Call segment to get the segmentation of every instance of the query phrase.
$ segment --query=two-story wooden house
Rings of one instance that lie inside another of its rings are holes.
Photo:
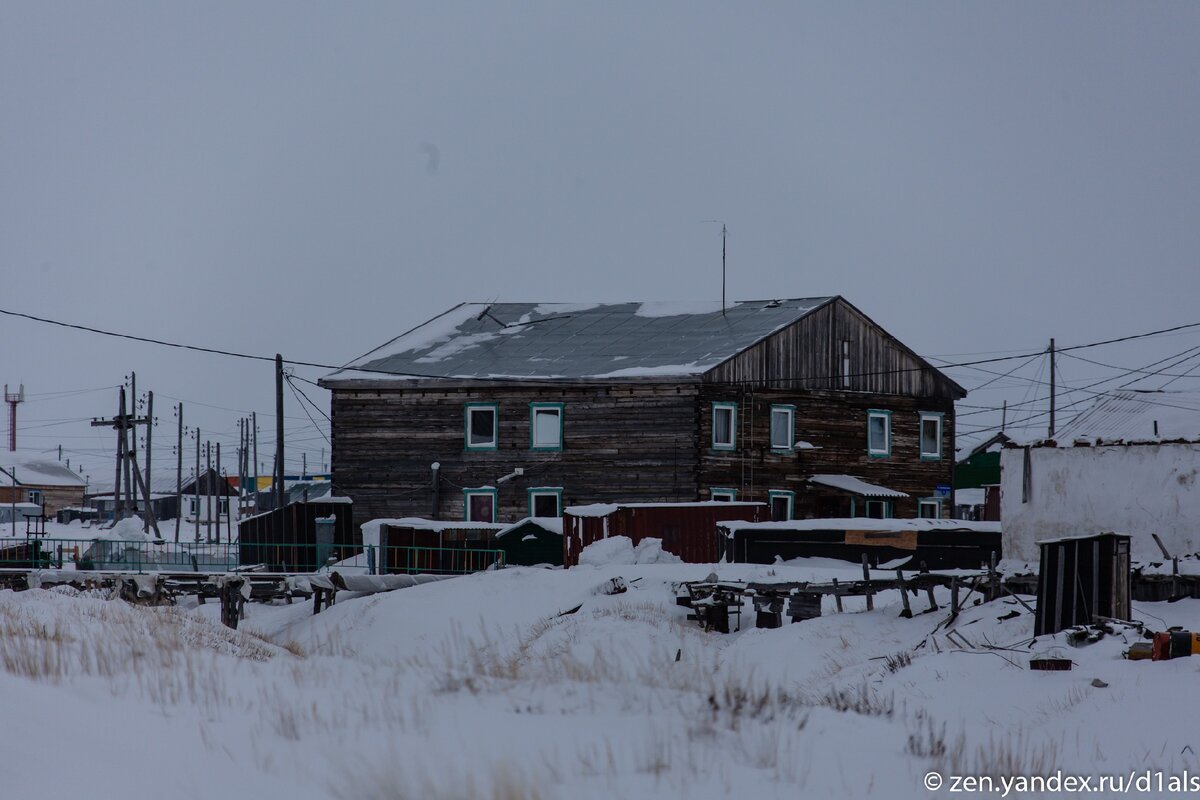
[[[419,516],[490,521],[558,515],[565,503],[759,500],[770,503],[773,517],[949,515],[947,493],[953,477],[953,403],[966,392],[841,297],[736,302],[724,309],[712,303],[532,304],[462,304],[392,340],[320,381],[332,394],[332,474],[338,492],[354,498],[356,519]]]

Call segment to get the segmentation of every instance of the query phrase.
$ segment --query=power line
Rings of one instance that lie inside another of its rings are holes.
[[[0,308],[0,315],[15,317],[50,325],[112,337],[173,348],[256,361],[275,362],[274,357],[246,353],[169,341],[161,339],[111,331],[75,323],[65,322]],[[285,364],[337,371],[341,370],[422,379],[441,380],[446,376],[340,365],[285,359]],[[1157,336],[1200,327],[1199,321],[1137,334],[1065,347],[1056,349],[1059,353],[1108,345]],[[924,364],[919,366],[841,375],[809,376],[804,380],[825,380],[844,377],[865,377],[921,371],[927,368]],[[1039,352],[1027,353],[945,364],[945,368],[964,367],[1015,360],[1025,360],[1043,353]],[[796,377],[754,381],[729,381],[715,382],[723,385],[738,385],[754,383],[796,382]],[[519,378],[491,377],[473,377],[471,381],[509,382]]]

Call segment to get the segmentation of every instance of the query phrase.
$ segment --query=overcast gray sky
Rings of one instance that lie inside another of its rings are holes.
[[[0,308],[190,343],[341,364],[461,299],[600,301],[720,297],[720,220],[729,223],[730,295],[739,298],[842,294],[923,355],[1015,351],[1089,341],[1200,320],[1200,288],[1200,5],[1189,3],[245,3],[30,3],[0,2]],[[0,317],[0,382],[24,382],[31,399],[21,410],[20,445],[97,456],[112,444],[74,418],[113,412],[114,393],[45,394],[117,385],[131,369],[158,397],[157,459],[169,458],[174,398],[189,400],[186,421],[235,444],[238,412],[258,409],[264,430],[272,426],[272,367],[127,343]],[[1087,353],[1098,361],[1132,367],[1200,343],[1199,332]],[[289,397],[290,455],[316,457],[324,441]],[[1029,381],[1005,379],[966,399],[981,407],[1029,399]],[[1070,386],[1116,372],[1064,359],[1063,378]],[[961,368],[950,373],[970,389],[992,376]],[[308,386],[313,399],[327,408],[327,393]]]

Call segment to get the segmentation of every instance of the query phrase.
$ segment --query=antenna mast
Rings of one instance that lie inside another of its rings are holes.
[[[725,316],[726,302],[726,251],[727,229],[726,225],[722,222],[722,315]]]
[[[4,386],[5,400],[9,407],[9,451],[16,451],[16,431],[17,405],[25,400],[23,384],[21,384],[17,393],[9,393],[7,384]]]

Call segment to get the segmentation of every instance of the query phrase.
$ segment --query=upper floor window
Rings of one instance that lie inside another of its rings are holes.
[[[868,445],[868,455],[874,457],[886,457],[891,455],[891,411],[873,410],[868,410],[868,429],[867,433]]]
[[[476,403],[468,403],[465,407],[465,449],[470,450],[493,450],[498,448],[498,408],[496,404]]]
[[[795,405],[772,405],[770,416],[770,445],[772,450],[792,452],[794,441],[794,425]]]
[[[562,450],[563,438],[563,405],[559,403],[531,403],[531,449],[538,450]]]
[[[710,491],[710,497],[712,501],[727,502],[735,502],[737,497],[737,493],[736,489],[728,488],[712,488]]]
[[[942,437],[943,413],[923,412],[920,415],[920,457],[924,460],[940,460],[942,456]]]
[[[736,450],[736,425],[737,403],[733,402],[713,402],[712,407],[712,448],[718,450]]]
[[[851,357],[850,352],[852,343],[848,340],[841,340],[841,370],[842,384],[843,388],[850,388],[851,382]]]

